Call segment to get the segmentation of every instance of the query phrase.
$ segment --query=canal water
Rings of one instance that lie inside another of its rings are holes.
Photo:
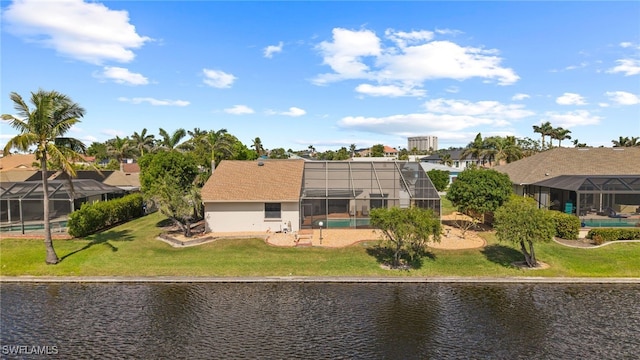
[[[640,285],[636,284],[449,284],[435,283],[413,284],[233,283],[160,284],[22,284],[4,283],[0,289],[1,313],[0,358],[127,359],[502,359],[640,359]]]

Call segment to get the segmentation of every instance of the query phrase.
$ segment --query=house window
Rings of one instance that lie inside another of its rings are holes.
[[[281,203],[265,203],[265,218],[268,219],[280,219],[281,217]]]

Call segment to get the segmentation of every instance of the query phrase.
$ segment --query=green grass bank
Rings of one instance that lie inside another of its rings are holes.
[[[7,276],[187,276],[200,277],[279,276],[436,277],[507,277],[530,276],[553,277],[640,277],[640,243],[619,243],[595,249],[570,248],[552,242],[536,245],[537,258],[550,266],[546,270],[524,270],[513,267],[511,262],[524,260],[514,244],[497,242],[492,232],[481,233],[488,245],[482,249],[464,250],[440,250],[432,249],[419,268],[408,270],[384,270],[371,251],[376,242],[363,243],[340,249],[306,247],[288,248],[270,246],[258,239],[240,240],[221,240],[193,247],[175,248],[155,238],[162,231],[160,225],[164,219],[158,212],[84,239],[54,240],[54,246],[62,261],[56,265],[44,264],[45,249],[41,240],[9,239],[0,240],[0,275]]]

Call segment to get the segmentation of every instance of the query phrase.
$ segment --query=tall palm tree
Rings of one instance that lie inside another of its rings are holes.
[[[561,145],[561,141],[566,139],[570,141],[571,137],[569,134],[572,132],[570,130],[562,128],[563,127],[554,128],[550,136],[553,139],[558,140],[558,147],[562,146]]]
[[[350,144],[349,148],[350,156],[353,158],[355,156],[356,146],[355,144]]]
[[[481,133],[478,133],[472,142],[468,144],[466,148],[462,151],[461,155],[461,159],[465,159],[470,156],[477,161],[486,156],[487,156],[485,143],[482,137]]]
[[[447,166],[453,166],[453,161],[451,157],[451,154],[447,153],[440,155],[440,163]]]
[[[264,154],[264,148],[262,144],[261,139],[258,137],[257,137],[253,140],[253,144],[250,146],[254,148],[254,149],[258,155],[258,157],[259,157]]]
[[[228,134],[227,129],[221,129],[217,131],[209,131],[207,137],[208,142],[211,150],[211,157],[213,163],[217,164],[224,159],[230,159],[233,155],[233,146],[232,135]]]
[[[134,132],[131,140],[134,146],[138,152],[140,156],[144,156],[144,152],[152,149],[154,142],[154,135],[152,134],[147,135],[147,130],[145,127],[140,134],[138,132]]]
[[[489,151],[493,159],[499,165],[504,162],[509,163],[522,158],[524,155],[522,150],[518,144],[515,136],[508,136],[504,137],[496,136],[487,139],[486,142],[490,149]]]
[[[117,135],[115,139],[110,139],[107,143],[107,149],[108,153],[116,159],[120,165],[120,170],[123,171],[123,166],[124,160],[130,156],[132,151],[130,140],[127,138],[129,137],[121,138]]]
[[[170,135],[167,131],[160,127],[159,133],[162,138],[160,141],[160,145],[164,148],[171,151],[176,149],[180,143],[182,139],[186,136],[186,132],[184,129],[180,128],[176,130]]]
[[[4,149],[4,154],[9,154],[11,149],[15,148],[21,151],[27,151],[34,145],[36,157],[40,162],[42,176],[43,196],[43,210],[46,256],[46,264],[57,264],[59,260],[52,243],[49,216],[50,216],[47,171],[47,164],[48,160],[60,165],[75,177],[75,171],[71,165],[72,159],[81,157],[79,151],[84,152],[85,146],[80,140],[63,136],[85,115],[85,110],[67,96],[55,91],[46,91],[41,89],[36,92],[32,92],[30,101],[34,108],[30,108],[20,95],[14,92],[10,93],[10,98],[13,102],[17,117],[9,114],[3,114],[1,119],[9,121],[11,126],[21,133],[8,141]]]
[[[640,137],[634,137],[628,138],[630,137],[624,137],[620,136],[618,140],[612,140],[612,142],[614,147],[629,147],[640,146]]]
[[[545,145],[545,140],[546,136],[550,136],[553,133],[554,129],[551,124],[547,121],[539,126],[535,125],[533,125],[534,134],[535,133],[539,133],[541,134],[542,142],[542,148],[544,151]]]

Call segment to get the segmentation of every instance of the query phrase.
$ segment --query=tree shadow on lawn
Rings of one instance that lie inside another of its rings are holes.
[[[133,237],[130,230],[122,230],[120,231],[109,231],[100,233],[94,235],[92,240],[87,244],[81,248],[73,251],[67,254],[60,258],[60,262],[61,261],[75,254],[88,249],[95,245],[99,245],[102,244],[110,248],[112,252],[119,251],[117,247],[110,243],[110,241],[132,241]]]
[[[503,245],[495,244],[487,246],[481,250],[481,253],[490,261],[505,267],[512,267],[514,262],[517,262],[523,260],[523,254],[519,251],[513,248]]]
[[[156,223],[156,227],[160,228],[164,228],[169,227],[174,225],[174,223],[171,219],[167,218]]]
[[[413,269],[420,269],[423,265],[425,257],[431,260],[436,260],[436,255],[428,250],[424,250],[412,257],[409,256],[405,253],[401,255],[401,265],[398,269],[406,270]],[[393,262],[394,256],[394,251],[391,249],[380,245],[376,245],[366,249],[367,254],[376,258],[376,260],[379,264],[390,267]]]

